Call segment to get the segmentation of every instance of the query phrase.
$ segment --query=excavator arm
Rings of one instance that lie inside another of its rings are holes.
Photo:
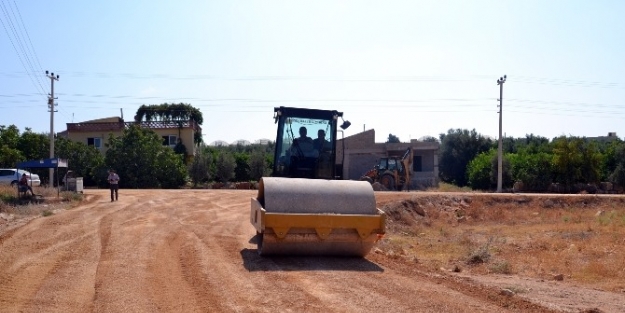
[[[408,147],[405,152],[401,159],[401,162],[403,166],[403,173],[400,174],[403,175],[404,182],[403,189],[405,190],[409,190],[410,188],[410,183],[411,179],[410,175],[413,161],[413,152],[411,147]]]

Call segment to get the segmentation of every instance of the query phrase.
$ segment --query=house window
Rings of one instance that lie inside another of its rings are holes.
[[[168,146],[172,148],[175,147],[175,146],[177,142],[177,136],[175,135],[164,135],[166,136],[162,136],[163,140],[163,144],[164,146]]]
[[[101,147],[101,138],[99,137],[89,137],[91,138],[87,138],[87,145],[89,146],[93,146],[97,149],[100,149]]]
[[[414,156],[413,159],[413,171],[416,172],[422,172],[422,156],[418,155],[420,156]]]

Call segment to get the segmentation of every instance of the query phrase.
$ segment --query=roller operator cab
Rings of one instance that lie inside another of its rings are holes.
[[[379,238],[384,234],[385,224],[384,212],[377,209],[373,189],[368,182],[339,180],[335,169],[337,129],[338,119],[342,121],[341,128],[346,129],[351,123],[342,119],[342,113],[336,111],[283,107],[274,108],[274,118],[277,125],[277,134],[272,177],[261,177],[257,197],[251,199],[250,223],[256,228],[258,251],[260,255],[322,255],[363,256],[367,254]]]
[[[282,107],[274,108],[274,120],[278,124],[274,159],[273,176],[278,177],[332,179],[337,178],[335,169],[337,129],[338,118],[342,119],[343,113],[335,111]],[[341,127],[345,129],[350,125],[348,121],[344,121]]]

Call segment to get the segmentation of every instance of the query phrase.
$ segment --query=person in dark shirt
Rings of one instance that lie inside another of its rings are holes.
[[[34,196],[34,193],[32,188],[28,183],[28,178],[24,172],[20,179],[18,184],[19,186],[19,190],[23,192],[30,191],[32,196]]]
[[[329,145],[331,144],[325,138],[325,132],[323,129],[319,129],[318,132],[318,136],[317,138],[313,140],[313,148],[318,151],[321,152],[330,149]]]

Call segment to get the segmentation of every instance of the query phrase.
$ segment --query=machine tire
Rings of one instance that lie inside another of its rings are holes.
[[[18,182],[19,181],[16,180],[12,181],[10,185],[11,187],[15,187],[18,183]]]
[[[395,189],[395,182],[394,177],[390,174],[384,174],[380,179],[380,184],[381,184],[387,189],[390,191],[394,191]]]

